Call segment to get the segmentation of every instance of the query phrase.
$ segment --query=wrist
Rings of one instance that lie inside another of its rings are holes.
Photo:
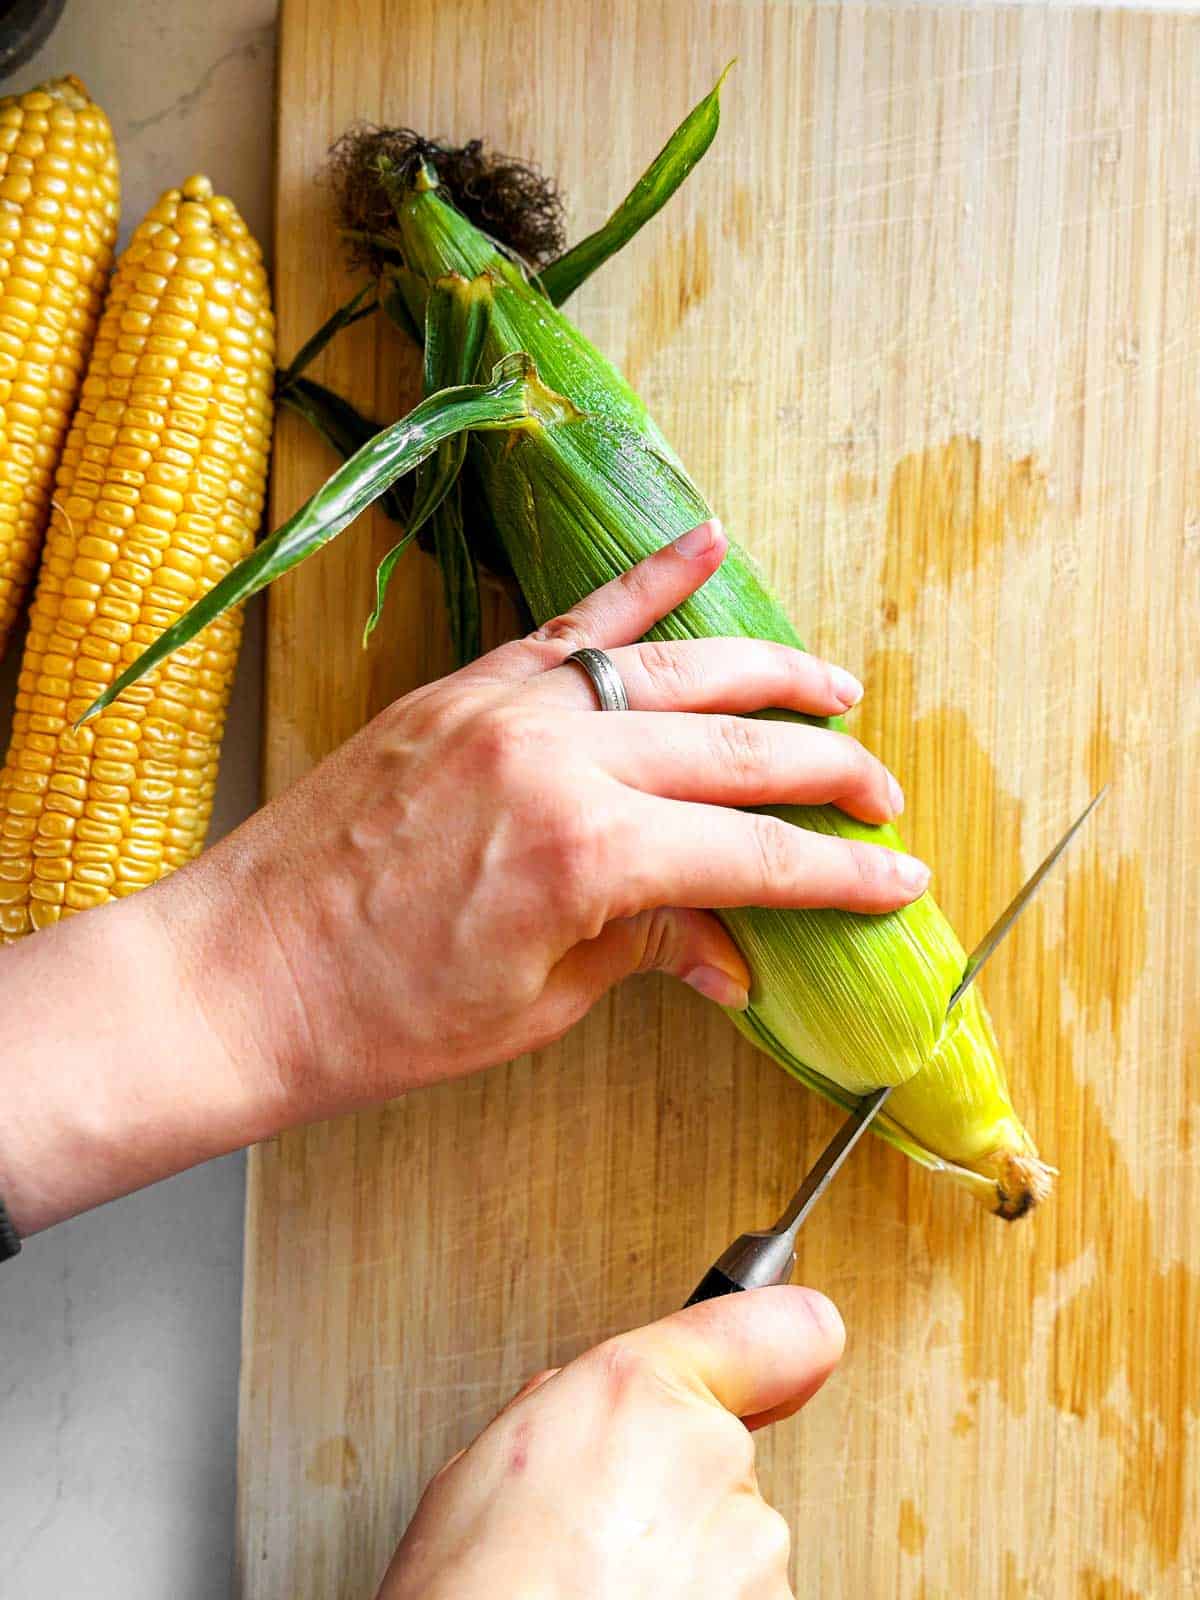
[[[162,952],[176,1030],[192,1040],[209,1065],[210,1079],[220,1103],[213,1106],[237,1147],[256,1142],[302,1120],[286,1066],[291,1027],[289,1010],[283,1002],[289,991],[276,980],[280,954],[262,907],[262,894],[242,854],[227,841],[137,899]]]
[[[154,889],[70,919],[0,952],[0,1078],[7,1111],[0,1127],[0,1189],[17,1232],[27,1236],[64,1218],[268,1135],[287,1119],[267,1062],[251,1041],[244,1051],[231,1048],[206,1002],[205,961],[218,965],[213,902],[181,876]]]

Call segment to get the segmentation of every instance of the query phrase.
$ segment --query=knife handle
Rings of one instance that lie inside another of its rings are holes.
[[[685,1307],[709,1300],[744,1291],[744,1286],[727,1275],[718,1265],[714,1265],[708,1271],[685,1303]]]

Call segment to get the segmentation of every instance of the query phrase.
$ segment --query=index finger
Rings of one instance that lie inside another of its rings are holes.
[[[720,566],[729,546],[719,520],[711,517],[592,592],[565,613],[542,624],[531,636],[500,646],[465,670],[465,675],[497,682],[528,678],[561,664],[569,653],[584,646],[611,648],[635,642],[704,584]]]
[[[620,1344],[650,1362],[663,1377],[706,1391],[712,1400],[738,1417],[752,1417],[801,1402],[817,1390],[840,1359],[845,1341],[844,1327],[835,1306],[817,1291],[797,1286],[779,1286],[743,1292],[697,1304],[621,1337]]]

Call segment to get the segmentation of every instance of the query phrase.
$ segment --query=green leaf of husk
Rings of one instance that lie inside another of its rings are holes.
[[[463,666],[477,658],[481,651],[480,604],[478,570],[463,527],[460,483],[456,483],[433,517],[434,553],[442,572],[443,584],[456,665]]]
[[[528,424],[547,399],[528,357],[518,352],[497,363],[490,384],[455,387],[430,396],[404,418],[377,434],[338,469],[307,503],[237,565],[138,657],[87,710],[77,726],[89,721],[121,693],[225,611],[241,603],[331,541],[398,478],[428,458],[442,441],[462,431],[507,429]]]
[[[347,302],[336,310],[301,347],[289,365],[279,373],[277,383],[282,392],[324,349],[339,332],[365,317],[374,314],[379,308],[375,284],[369,281]]]
[[[343,458],[352,455],[379,432],[383,425],[366,417],[336,392],[310,378],[295,378],[279,394],[279,402],[303,417]]]
[[[475,381],[482,361],[485,338],[490,324],[493,306],[492,281],[486,273],[469,280],[458,274],[448,274],[435,283],[427,295],[424,334],[424,385],[427,395],[446,387]]]
[[[386,316],[417,344],[422,340],[429,286],[426,280],[401,264],[388,266],[382,273],[379,282],[380,302]]]
[[[391,548],[377,566],[375,603],[364,627],[362,641],[364,648],[381,619],[391,576],[401,556],[428,520],[433,516],[458,477],[465,456],[466,434],[460,434],[440,445],[431,463],[426,463],[419,469],[417,490],[404,534]]]
[[[706,152],[717,131],[720,117],[719,92],[732,65],[732,61],[725,69],[713,90],[690,112],[637,183],[603,225],[545,268],[540,275],[541,287],[554,305],[559,306],[593,273],[624,246],[664,206]]]
[[[448,388],[472,383],[478,375],[493,305],[490,279],[484,273],[471,281],[455,273],[438,280],[427,295],[424,338],[424,389],[427,396]],[[380,622],[391,578],[399,559],[424,524],[434,515],[462,470],[468,435],[460,433],[440,445],[432,462],[426,462],[418,469],[416,494],[405,534],[387,553],[377,567],[375,604],[362,632],[364,647]]]
[[[279,395],[279,403],[303,417],[309,424],[344,460],[348,459],[379,433],[384,425],[366,417],[349,402],[329,388],[310,379],[298,377]],[[390,518],[404,525],[408,520],[408,503],[394,484],[381,497],[381,507]]]

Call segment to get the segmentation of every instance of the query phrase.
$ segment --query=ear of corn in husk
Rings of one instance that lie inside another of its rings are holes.
[[[254,586],[260,586],[346,525],[345,507],[395,481],[378,469],[384,441],[418,425],[427,448],[405,458],[421,469],[407,539],[422,519],[462,522],[458,491],[474,495],[535,619],[547,621],[711,513],[636,394],[555,305],[660,206],[712,139],[718,114],[715,90],[690,117],[607,227],[534,278],[454,205],[442,186],[435,149],[404,134],[366,133],[345,169],[371,217],[370,251],[379,276],[379,302],[399,323],[427,329],[426,398],[417,410],[358,451],[273,539],[279,549],[252,557],[155,648],[161,653]],[[1005,1216],[1019,1215],[1048,1190],[1050,1177],[1012,1108],[987,1012],[973,989],[947,1020],[946,1005],[964,969],[965,952],[929,895],[900,911],[882,916],[751,908],[721,913],[755,975],[749,1010],[732,1018],[746,1035],[809,1085],[843,1106],[884,1083],[896,1086],[876,1129],[914,1159],[955,1179]],[[733,545],[717,573],[648,635],[664,639],[744,635],[799,646],[798,635],[744,551]],[[774,813],[799,826],[899,849],[896,830],[861,824],[833,807],[782,807]],[[468,609],[476,573],[460,549],[445,570],[448,595]],[[452,412],[469,435],[461,479],[448,468],[463,450],[448,443]],[[335,427],[313,388],[302,401],[331,440]],[[466,415],[485,398],[500,409],[484,431]],[[458,338],[459,359],[444,360],[446,341]],[[476,371],[493,374],[490,384],[471,383]]]

